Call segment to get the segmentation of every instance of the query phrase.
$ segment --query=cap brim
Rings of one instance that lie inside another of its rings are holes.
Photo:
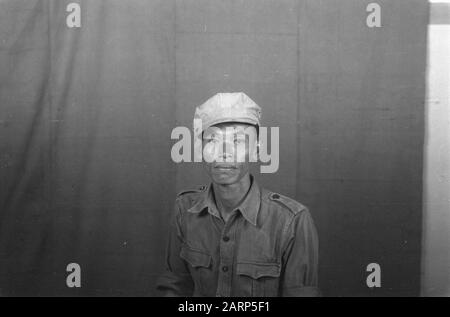
[[[259,125],[258,121],[246,118],[220,118],[220,119],[212,121],[213,122],[208,123],[208,125],[204,127],[202,127],[202,132],[212,126],[223,123],[241,123],[254,125],[259,126]]]

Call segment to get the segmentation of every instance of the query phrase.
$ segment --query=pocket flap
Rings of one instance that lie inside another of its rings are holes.
[[[188,262],[191,266],[196,267],[203,267],[207,268],[210,266],[211,260],[211,256],[204,253],[200,251],[195,250],[185,246],[181,247],[180,257],[183,259]]]
[[[237,275],[245,275],[250,277],[256,279],[263,277],[280,277],[280,265],[277,263],[237,263]]]

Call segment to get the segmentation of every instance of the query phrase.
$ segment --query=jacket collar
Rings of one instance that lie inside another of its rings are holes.
[[[260,188],[258,184],[252,175],[250,175],[251,181],[251,185],[248,193],[243,201],[235,210],[239,210],[245,219],[249,222],[255,226],[257,225],[257,219],[260,207],[261,199],[261,193]],[[214,198],[213,186],[212,186],[211,182],[202,193],[196,203],[190,208],[187,211],[191,213],[200,213],[204,210],[207,209],[210,214],[219,218],[220,218],[220,214],[217,207]]]

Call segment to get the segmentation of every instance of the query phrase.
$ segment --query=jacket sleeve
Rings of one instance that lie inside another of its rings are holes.
[[[316,296],[320,296],[320,292],[318,286],[318,249],[319,245],[317,232],[311,216],[307,209],[295,215],[288,231],[288,239],[287,245],[283,254],[283,263],[280,290],[280,295],[287,297]]]
[[[163,296],[192,296],[194,287],[192,278],[186,263],[180,257],[180,252],[183,241],[181,214],[177,199],[174,212],[171,218],[169,229],[169,234],[166,248],[165,263],[164,271],[158,280],[157,285],[157,289],[163,292]]]

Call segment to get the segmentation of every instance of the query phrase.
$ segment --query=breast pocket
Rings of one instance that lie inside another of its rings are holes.
[[[262,263],[250,262],[245,263],[237,263],[237,273],[239,277],[242,296],[263,297],[273,297],[278,296],[278,290],[281,267],[281,265],[277,263],[266,262]]]
[[[182,246],[180,253],[180,257],[188,263],[190,272],[194,282],[195,286],[194,295],[202,295],[206,294],[207,286],[208,282],[211,278],[212,271],[211,268],[212,256],[202,251],[196,250],[191,248],[187,246]]]

